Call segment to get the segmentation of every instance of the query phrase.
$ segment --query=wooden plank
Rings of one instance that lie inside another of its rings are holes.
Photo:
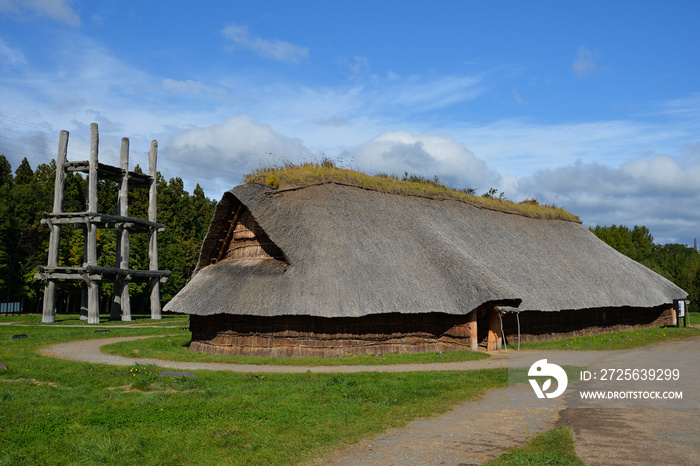
[[[242,210],[242,204],[240,204],[237,209],[232,220],[231,221],[225,240],[224,240],[218,255],[215,262],[219,262],[225,253],[230,242],[233,236],[238,219],[239,216]]]
[[[38,266],[38,275],[43,275],[58,274],[74,276],[86,274],[95,274],[130,277],[135,278],[154,278],[169,277],[172,272],[168,270],[137,270],[112,267],[93,266],[77,267],[65,267],[61,266],[55,267],[50,267]]]
[[[121,168],[116,167],[100,163],[97,163],[97,169],[98,179],[107,179],[119,182],[123,178],[123,173]],[[129,171],[129,189],[136,188],[146,188],[150,187],[150,176],[147,174]],[[79,172],[88,174],[90,168],[89,160],[81,161],[66,162],[64,165],[66,172]]]
[[[156,228],[162,232],[167,226],[157,222],[153,222],[143,219],[135,217],[86,212],[71,212],[69,213],[61,213],[57,214],[49,213],[44,213],[41,223],[48,224],[49,222],[56,224],[93,223],[97,224],[101,228],[114,228],[120,226],[134,230]]]
[[[167,270],[137,270],[116,268],[104,267],[87,267],[87,273],[111,274],[116,275],[129,276],[139,278],[154,278],[167,277],[171,275],[171,271]]]
[[[107,274],[76,274],[68,273],[48,272],[46,273],[38,273],[33,276],[37,280],[63,280],[77,282],[88,280],[91,280],[97,282],[103,282],[114,283],[117,275]],[[125,282],[150,282],[154,277],[137,275],[138,276],[133,276],[128,274],[124,276]],[[163,283],[167,282],[167,276],[155,277],[159,282]]]
[[[151,180],[149,191],[148,220],[155,223],[157,219],[157,155],[158,145],[157,141],[153,140],[148,154],[149,160],[149,173]],[[150,293],[151,319],[161,319],[160,286],[160,281],[157,277],[150,280]],[[157,229],[152,227],[149,234],[149,269],[153,271],[158,270]]]

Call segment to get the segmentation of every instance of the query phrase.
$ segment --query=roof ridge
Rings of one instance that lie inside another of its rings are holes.
[[[332,184],[346,187],[350,187],[384,194],[391,194],[400,196],[421,198],[422,199],[438,201],[453,201],[468,205],[479,209],[529,218],[541,220],[561,220],[573,223],[583,224],[580,219],[558,218],[543,218],[526,215],[525,213],[517,211],[506,210],[475,202],[471,202],[467,199],[456,197],[430,196],[408,191],[409,192],[398,192],[398,193],[383,191],[374,187],[362,186],[357,184],[341,182],[339,180],[327,180],[279,189],[272,188],[261,183],[256,183],[269,189],[263,194],[270,195],[274,195],[301,190],[307,188]]]

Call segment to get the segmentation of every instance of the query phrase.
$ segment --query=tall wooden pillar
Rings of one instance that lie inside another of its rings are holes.
[[[131,321],[131,314],[129,290],[129,284],[121,274],[114,283],[113,302],[110,314],[110,319],[118,319],[121,317],[121,321]],[[118,211],[120,216],[127,217],[128,215],[129,148],[129,139],[123,137],[120,154],[120,167],[122,174],[118,199]],[[130,241],[128,228],[123,224],[119,224],[116,239],[116,267],[122,269],[129,269],[130,251]]]
[[[499,311],[492,307],[489,311],[489,326],[487,346],[487,351],[492,351],[496,350],[501,349],[502,343],[502,332],[501,328]]]
[[[88,320],[88,285],[87,280],[83,279],[80,286],[81,290],[80,313],[80,320]],[[84,243],[83,252],[83,258],[82,267],[87,267],[87,226],[84,222],[80,224],[77,224],[77,227],[81,228],[83,232]]]
[[[476,309],[468,314],[470,333],[470,341],[471,351],[478,352],[479,349],[478,344],[477,319],[477,311]]]
[[[62,213],[64,189],[66,176],[64,164],[65,165],[67,158],[67,149],[69,134],[67,131],[60,131],[58,152],[56,162],[56,171],[53,210],[53,214]],[[55,322],[56,304],[56,281],[52,279],[47,279],[45,286],[43,306],[42,322],[48,323]],[[60,226],[49,222],[50,233],[48,257],[47,267],[57,267],[58,263],[60,236]]]
[[[91,123],[91,143],[88,178],[88,213],[95,214],[98,212],[98,198],[97,194],[98,178],[98,152],[99,140],[98,127],[96,123]],[[99,323],[99,285],[95,282],[86,274],[85,278],[87,286],[88,298],[88,323]],[[86,225],[87,229],[86,232],[87,266],[97,266],[97,226],[93,221],[88,221]]]
[[[155,223],[157,220],[157,171],[156,166],[158,145],[157,141],[153,140],[148,154],[149,158],[149,174],[151,179],[149,194],[148,220]],[[160,286],[160,277],[157,276],[150,279],[150,297],[151,319],[161,319]],[[149,270],[158,272],[157,227],[151,226],[149,232]]]

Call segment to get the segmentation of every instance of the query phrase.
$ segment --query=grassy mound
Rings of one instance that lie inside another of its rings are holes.
[[[406,175],[401,179],[395,176],[383,174],[372,176],[357,171],[336,167],[331,160],[325,159],[319,163],[308,162],[301,164],[287,163],[283,166],[261,168],[248,175],[245,180],[246,183],[261,183],[276,189],[298,187],[327,182],[334,182],[356,186],[385,193],[441,199],[451,199],[467,203],[475,207],[540,219],[557,219],[580,223],[579,217],[553,205],[542,205],[533,199],[517,203],[500,198],[477,196],[470,190],[459,190],[451,189],[441,184],[437,178],[431,180],[414,175]]]

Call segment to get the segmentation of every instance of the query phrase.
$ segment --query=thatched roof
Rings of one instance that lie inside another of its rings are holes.
[[[455,200],[438,200],[390,194],[332,183],[285,190],[275,190],[258,184],[241,185],[226,193],[217,208],[201,252],[197,272],[189,283],[168,304],[164,310],[195,315],[232,314],[268,316],[285,315],[308,315],[328,317],[353,317],[382,313],[412,314],[434,312],[465,314],[485,303],[495,303],[527,310],[551,311],[608,307],[653,307],[687,296],[681,288],[611,248],[578,223],[560,220],[543,220],[485,210]],[[217,255],[233,212],[242,203],[275,245],[282,251],[284,260],[223,261],[209,265]]]

